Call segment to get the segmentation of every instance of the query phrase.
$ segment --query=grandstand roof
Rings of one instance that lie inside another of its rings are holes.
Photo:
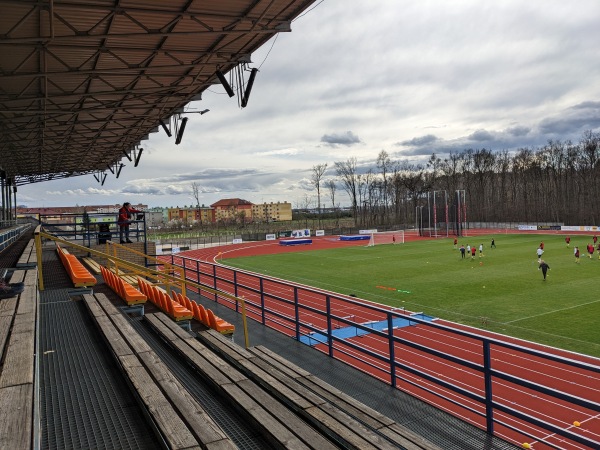
[[[123,159],[134,160],[139,155],[140,142],[159,130],[162,122],[175,138],[183,107],[193,100],[199,100],[203,91],[219,82],[217,71],[243,74],[238,83],[238,103],[249,80],[251,54],[277,33],[291,31],[291,22],[316,0],[172,0],[161,2],[145,0],[93,0],[83,1],[47,0],[3,0],[0,18],[0,167],[11,182],[18,185],[93,173],[99,175],[108,170],[116,174]]]

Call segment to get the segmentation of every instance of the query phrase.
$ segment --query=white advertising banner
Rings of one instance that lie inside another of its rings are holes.
[[[310,231],[309,229],[306,229],[302,230],[293,230],[291,236],[294,238],[301,238],[310,237]]]
[[[371,229],[369,230],[359,230],[359,234],[371,234],[379,232],[376,230],[378,229]]]

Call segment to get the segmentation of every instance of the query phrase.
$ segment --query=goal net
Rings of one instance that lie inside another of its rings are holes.
[[[378,245],[385,244],[401,244],[405,242],[404,230],[400,230],[396,231],[392,231],[372,233],[367,247]]]

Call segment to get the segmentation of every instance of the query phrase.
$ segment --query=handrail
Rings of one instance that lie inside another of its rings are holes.
[[[245,300],[244,297],[238,297],[222,291],[214,289],[208,289],[202,285],[186,279],[185,274],[185,269],[172,265],[181,270],[181,275],[177,277],[164,272],[148,268],[100,251],[79,245],[57,237],[43,231],[41,225],[38,225],[34,232],[37,257],[38,275],[38,287],[39,291],[44,291],[43,275],[42,252],[42,246],[41,239],[46,238],[59,243],[106,259],[114,264],[120,264],[131,269],[145,277],[149,277],[159,282],[165,280],[168,287],[169,280],[176,287],[180,289],[184,296],[186,293],[186,286],[191,286],[204,291],[227,298],[232,301],[241,303],[242,307],[242,316],[245,344],[247,349],[249,346],[249,338],[247,329]],[[142,253],[142,255],[152,259],[153,257]],[[128,248],[127,249],[134,252],[136,251]],[[121,244],[112,243],[116,246]],[[164,261],[160,263],[163,265]]]
[[[321,334],[322,338],[312,338],[327,346],[325,350],[332,356],[341,355],[359,362],[362,370],[368,366],[382,374],[386,373],[394,387],[397,379],[462,408],[486,420],[484,425],[475,420],[471,422],[484,426],[488,433],[494,434],[494,424],[535,439],[531,432],[501,417],[495,417],[494,413],[501,412],[565,438],[594,448],[600,445],[593,437],[558,427],[549,421],[526,414],[526,404],[520,410],[517,404],[507,404],[493,395],[493,387],[502,381],[575,405],[600,414],[600,402],[580,397],[575,393],[567,390],[563,392],[534,378],[527,379],[515,373],[494,367],[490,352],[490,347],[512,350],[516,353],[558,363],[587,371],[591,377],[600,374],[600,364],[594,364],[538,350],[495,338],[410,316],[410,321],[480,343],[480,351],[470,361],[393,333],[393,320],[407,317],[403,311],[395,311],[315,288],[187,257],[178,254],[163,256],[188,271],[189,277],[203,278],[202,289],[210,292],[212,286],[227,287],[234,292],[242,291],[249,297],[248,301],[255,319],[267,325],[271,324],[280,331],[284,329],[298,340],[312,331]],[[395,345],[407,346],[441,361],[451,362],[481,377],[481,394],[473,385],[461,386],[456,383],[396,360],[394,353]],[[337,336],[334,332],[333,323],[373,334],[389,342],[388,351],[383,353]],[[338,311],[356,309],[367,315],[378,316],[387,321],[387,330],[378,330],[332,312],[331,304],[333,300],[339,302]],[[321,297],[322,302],[321,309],[304,304],[299,301],[299,291],[313,299]],[[444,389],[449,393],[455,393],[482,406],[480,411],[459,398],[453,399],[435,388]],[[430,388],[402,374],[398,370],[432,383]],[[320,325],[308,323],[305,317],[314,322],[316,316],[320,317]],[[269,307],[270,302],[279,302],[281,308]],[[282,307],[294,312],[282,312]]]

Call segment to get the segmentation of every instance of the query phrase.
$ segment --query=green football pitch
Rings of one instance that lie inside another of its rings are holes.
[[[317,287],[383,304],[423,313],[451,321],[577,352],[600,357],[600,260],[596,251],[591,259],[587,256],[586,245],[592,242],[591,236],[573,235],[568,249],[562,235],[496,234],[483,236],[459,238],[459,244],[484,245],[483,258],[478,252],[473,260],[468,256],[462,260],[459,249],[454,249],[452,239],[417,241],[394,245],[358,246],[327,250],[319,250],[225,259],[224,264]],[[538,266],[536,251],[542,241],[545,245],[543,258],[550,267],[546,282]],[[579,246],[581,254],[580,263],[576,264],[573,252],[574,246]],[[490,248],[491,238],[495,238],[496,248]]]

